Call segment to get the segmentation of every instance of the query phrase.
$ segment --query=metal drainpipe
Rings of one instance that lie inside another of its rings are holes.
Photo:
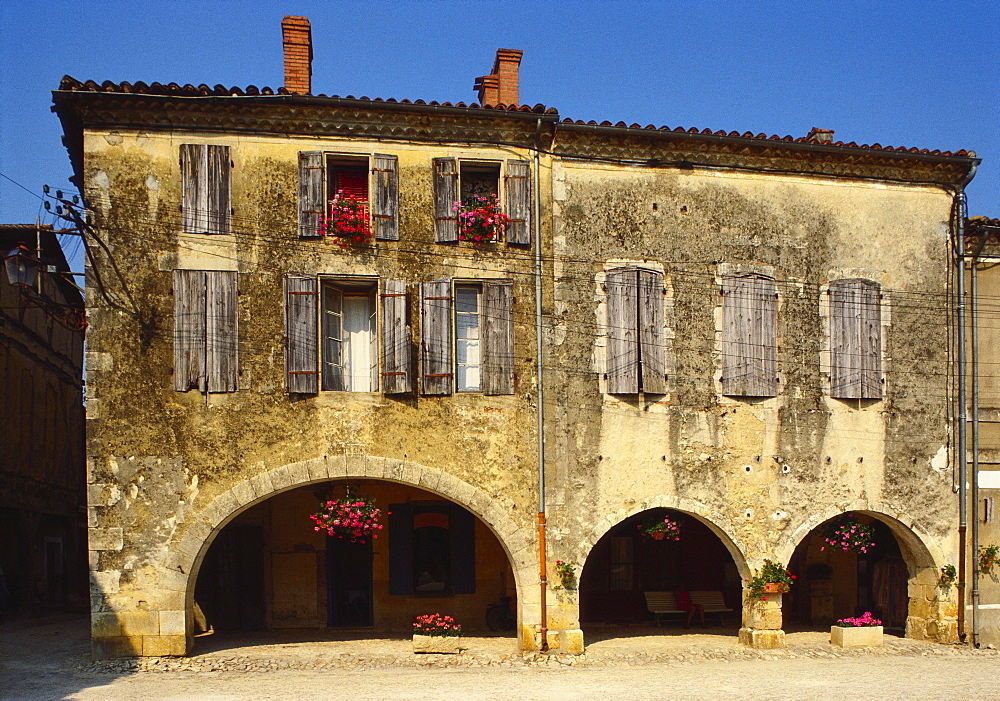
[[[966,582],[967,518],[968,505],[967,488],[967,401],[966,394],[965,291],[965,253],[964,226],[966,197],[964,189],[974,177],[977,171],[977,163],[972,163],[968,174],[958,186],[955,198],[956,206],[956,239],[955,246],[957,270],[956,294],[957,298],[958,368],[958,377],[959,433],[957,442],[956,459],[959,476],[959,562],[958,571],[959,607],[957,624],[960,640],[964,642],[966,638],[965,623],[966,604],[965,587]]]
[[[966,385],[966,343],[964,220],[963,207],[964,193],[960,192],[956,198],[956,240],[955,244],[957,269],[956,291],[958,375],[958,435],[956,443],[956,461],[958,470],[959,518],[959,542],[958,589],[960,601],[957,624],[960,641],[964,641],[966,636],[965,625],[966,605],[965,601],[967,530],[967,408]]]
[[[538,521],[540,604],[540,617],[541,651],[548,651],[547,634],[547,562],[545,532],[546,525],[544,425],[543,357],[542,296],[542,276],[540,208],[540,159],[538,139],[541,131],[542,119],[537,122],[534,150],[533,186],[534,196],[533,210],[534,230],[535,305],[536,329],[537,419]]]
[[[972,550],[973,572],[972,603],[972,645],[979,648],[979,605],[980,593],[979,589],[980,571],[978,564],[979,534],[979,508],[978,485],[979,463],[979,410],[978,343],[978,305],[977,301],[978,285],[977,265],[982,246],[981,244],[971,262],[970,286],[971,348],[972,418],[972,455],[971,502],[973,506],[972,521]]]

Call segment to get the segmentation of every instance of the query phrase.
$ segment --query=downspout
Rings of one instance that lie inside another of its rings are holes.
[[[964,189],[976,173],[976,164],[972,163],[969,173],[958,186],[955,202],[956,232],[955,250],[957,271],[956,290],[957,302],[958,410],[959,423],[956,450],[956,460],[958,468],[959,516],[959,544],[958,589],[960,598],[957,623],[959,639],[964,642],[966,638],[965,621],[966,606],[965,591],[966,578],[967,522],[967,419],[966,375],[965,276],[964,220],[966,195]]]
[[[958,434],[956,444],[956,461],[958,470],[959,518],[959,548],[958,581],[957,586],[960,598],[957,623],[959,639],[964,642],[966,638],[965,623],[966,606],[965,601],[967,530],[967,440],[966,351],[965,270],[963,202],[965,193],[960,191],[956,198],[954,210],[956,220],[955,243],[957,274],[956,291],[958,378]]]
[[[978,330],[977,277],[978,258],[981,247],[971,261],[970,284],[971,349],[972,417],[972,473],[971,477],[972,533],[972,562],[973,566],[972,607],[972,646],[979,647],[979,592],[980,571],[978,564],[979,530],[978,503],[979,445],[979,412],[978,351]]]
[[[546,522],[544,428],[543,342],[542,291],[542,270],[540,210],[540,163],[539,140],[543,120],[538,119],[536,128],[533,165],[533,187],[534,197],[533,210],[534,232],[535,311],[536,333],[537,419],[538,520],[539,568],[540,602],[540,632],[541,638],[540,649],[544,652],[548,650],[547,605],[547,561],[545,532]]]

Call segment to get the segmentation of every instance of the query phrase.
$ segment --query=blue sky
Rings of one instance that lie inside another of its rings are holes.
[[[521,102],[556,106],[564,118],[801,135],[814,126],[836,130],[835,138],[850,142],[977,152],[984,161],[969,190],[970,213],[1000,217],[1000,51],[994,46],[1000,29],[1000,2],[789,2],[549,2],[432,1],[390,2],[146,2],[1,0],[0,5],[0,174],[0,222],[31,222],[41,213],[40,186],[68,187],[69,167],[57,118],[49,110],[51,94],[65,73],[81,80],[279,86],[283,81],[280,21],[285,14],[310,16],[314,41],[313,91],[328,94],[474,102],[473,79],[490,71],[497,47],[522,49]]]

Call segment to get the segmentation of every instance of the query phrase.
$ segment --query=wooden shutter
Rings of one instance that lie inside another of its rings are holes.
[[[229,146],[215,145],[208,145],[207,150],[207,181],[205,185],[207,189],[208,225],[207,233],[218,234],[231,234],[231,158]]]
[[[507,280],[484,282],[482,319],[483,323],[482,390],[484,395],[509,395],[514,393],[514,339],[513,316],[513,283]]]
[[[411,372],[411,351],[410,328],[407,322],[407,305],[405,280],[390,280],[383,281],[382,306],[382,384],[384,393],[389,394],[403,393],[412,391]]]
[[[394,595],[408,595],[413,593],[413,508],[411,504],[403,503],[389,504],[387,509],[389,564],[389,594]]]
[[[451,504],[451,509],[449,525],[451,552],[453,594],[473,594],[476,590],[475,554],[475,537],[476,519],[474,515],[457,504]]]
[[[612,394],[636,394],[639,390],[639,349],[637,329],[637,269],[629,267],[609,270],[606,277],[608,342],[607,351],[607,372],[608,392]]]
[[[831,387],[831,397],[848,399],[877,399],[882,397],[881,376],[881,334],[880,289],[877,283],[865,280],[854,279],[836,281],[830,284]]]
[[[208,211],[207,190],[204,186],[205,171],[207,167],[207,149],[206,145],[188,144],[181,144],[180,149],[180,159],[182,179],[182,228],[185,233],[205,233],[208,229]]]
[[[399,240],[398,191],[398,158],[394,155],[374,154],[373,173],[372,216],[375,238],[385,240]]]
[[[450,280],[438,280],[421,284],[421,356],[422,392],[427,395],[446,395],[452,393],[452,340],[451,317],[452,302],[451,285]]]
[[[288,275],[285,279],[285,353],[286,387],[289,392],[300,393],[316,393],[318,388],[317,317],[318,296],[316,278]]]
[[[777,295],[774,280],[757,275],[729,276],[723,280],[723,395],[756,397],[775,396],[777,392],[776,363],[776,317]]]
[[[458,231],[457,214],[454,210],[454,205],[458,198],[458,175],[456,158],[434,158],[433,163],[434,213],[435,219],[434,223],[435,241],[440,242],[451,242],[458,241]]]
[[[508,244],[531,244],[531,176],[530,161],[524,160],[508,160],[507,165],[506,190],[506,214],[509,219],[506,236]]]
[[[173,276],[174,294],[174,389],[178,391],[186,391],[192,388],[205,389],[206,334],[206,312],[205,273],[201,271],[187,270],[174,270]]]
[[[182,144],[180,148],[182,183],[182,226],[185,233],[229,234],[231,230],[231,160],[229,146],[215,145]]]
[[[325,182],[325,170],[323,153],[319,151],[299,152],[298,221],[298,229],[300,238],[309,238],[321,236],[321,222],[325,212],[326,201]]]
[[[641,368],[641,387],[643,392],[653,394],[666,394],[663,328],[663,303],[664,291],[662,274],[657,271],[639,269],[637,273],[638,279],[638,322]]]
[[[206,346],[207,392],[232,392],[238,390],[238,277],[236,271],[210,271],[205,273],[206,279]]]

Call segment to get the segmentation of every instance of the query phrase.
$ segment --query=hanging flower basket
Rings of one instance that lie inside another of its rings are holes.
[[[315,524],[314,531],[326,531],[328,535],[360,543],[365,543],[378,537],[377,532],[384,528],[378,521],[382,511],[374,506],[374,499],[368,497],[347,495],[343,499],[330,499],[323,503],[320,511],[309,516]]]
[[[827,547],[841,550],[845,552],[866,553],[875,546],[874,537],[874,527],[864,524],[853,514],[849,513],[829,523],[823,530],[823,538],[826,544],[819,549],[823,550]]]
[[[329,214],[321,219],[320,231],[324,235],[330,236],[337,240],[342,249],[349,247],[364,247],[370,245],[372,238],[372,232],[369,224],[368,209],[368,201],[339,189],[337,194],[329,203]]]
[[[459,239],[477,244],[496,243],[501,237],[509,220],[501,210],[498,198],[494,195],[469,197],[465,202],[455,202],[452,209],[457,213],[459,233]]]
[[[661,518],[651,518],[647,519],[637,527],[640,534],[643,539],[680,541],[681,527],[679,521],[670,519],[668,515]]]

